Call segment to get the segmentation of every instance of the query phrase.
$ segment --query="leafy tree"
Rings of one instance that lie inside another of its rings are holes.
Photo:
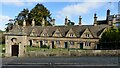
[[[52,20],[50,12],[45,6],[44,8],[44,5],[38,3],[30,12],[29,14],[29,18],[30,20],[35,19],[36,23],[36,25],[42,25],[42,22],[41,24],[43,17],[45,20],[45,25],[51,25],[50,22]]]
[[[18,15],[15,20],[17,20],[19,23],[19,25],[22,25],[24,20],[26,20],[27,25],[30,25],[32,21],[33,18],[36,22],[35,24],[38,25],[42,25],[42,21],[43,17],[45,20],[45,24],[46,26],[51,25],[50,22],[52,20],[50,12],[45,6],[44,8],[44,5],[38,3],[31,11],[27,9],[23,9],[23,11],[21,11]]]
[[[100,43],[98,45],[98,49],[120,49],[120,45],[119,47],[120,41],[120,31],[117,29],[112,28],[103,33],[102,38],[101,36]]]
[[[13,21],[15,20],[9,19],[9,23],[5,24],[7,27],[5,28],[7,32],[12,29],[14,24],[13,25],[14,22]]]
[[[17,20],[20,26],[21,25],[23,24],[23,20],[26,20],[28,26],[29,24],[29,17],[28,19],[29,10],[27,9],[23,9],[23,11],[21,11],[18,15],[15,20]]]
[[[26,20],[26,22],[27,26],[31,24],[33,18],[36,22],[35,24],[38,25],[42,25],[42,21],[44,17],[45,23],[46,27],[47,26],[52,24],[50,23],[52,20],[51,14],[49,10],[45,7],[44,6],[44,5],[38,3],[31,11],[27,9],[27,8],[22,10],[18,15],[19,16],[15,16],[17,17],[13,20],[15,22],[13,23],[14,22],[8,22],[10,23],[6,24],[7,26],[6,30],[7,32],[13,28],[13,26],[14,24],[17,20],[19,25],[23,25],[23,21]]]
[[[75,23],[70,21],[69,19],[68,21],[68,25],[74,25]]]

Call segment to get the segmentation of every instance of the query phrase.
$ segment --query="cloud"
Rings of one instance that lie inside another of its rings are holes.
[[[106,18],[106,16],[100,16],[99,15],[98,20],[105,20]]]
[[[20,6],[24,5],[24,2],[20,0],[11,0],[13,1],[9,0],[2,0],[2,3],[5,4],[10,4]]]
[[[2,4],[10,5],[21,6],[27,6],[32,5],[34,2],[38,2],[37,1],[31,0],[25,0],[27,1],[21,0],[2,0]]]
[[[63,8],[62,10],[58,11],[58,14],[62,15],[61,14],[64,16],[65,14],[66,16],[77,15],[85,14],[89,11],[93,9],[95,9],[103,5],[102,3],[98,2],[90,2],[92,3],[88,2],[82,2],[84,3],[72,4],[74,5],[69,5]]]
[[[18,6],[21,6],[28,5],[28,6],[36,2],[36,3],[45,2],[118,2],[118,0],[68,0],[70,1],[64,0],[2,0],[1,2],[4,4],[10,4]]]
[[[78,22],[76,19],[79,15],[84,16],[91,14],[89,13],[94,13],[100,8],[104,6],[107,2],[81,2],[77,3],[73,3],[68,5],[64,7],[58,11],[57,10],[56,19],[62,20],[63,23],[66,16],[68,16],[68,17],[71,21]],[[86,20],[85,22],[83,18],[83,24],[86,24]],[[90,15],[90,17],[91,17],[91,16]],[[102,17],[102,19],[103,19],[103,18]],[[92,23],[92,20],[91,21]],[[89,20],[89,22],[90,22],[90,21]],[[88,23],[87,22],[87,24],[88,24]]]
[[[12,18],[8,16],[0,15],[0,28],[1,30],[5,30],[5,23],[6,25],[9,21],[9,19],[13,19]]]
[[[0,15],[0,23],[2,23],[2,21],[9,21],[9,19],[12,19],[8,16],[4,16]]]

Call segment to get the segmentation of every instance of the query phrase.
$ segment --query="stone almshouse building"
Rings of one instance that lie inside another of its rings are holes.
[[[69,22],[67,16],[65,19],[65,25],[61,26],[59,26],[55,25],[55,18],[52,23],[54,25],[52,26],[45,26],[45,23],[43,18],[42,25],[43,26],[35,26],[35,22],[33,18],[32,25],[33,26],[26,26],[26,23],[24,19],[23,24],[23,26],[19,26],[17,22],[13,27],[13,29],[6,33],[5,34],[5,40],[6,50],[5,55],[9,57],[10,56],[23,56],[25,52],[25,47],[28,46],[35,46],[40,47],[44,45],[50,46],[50,48],[71,48],[88,49],[93,49],[97,48],[97,43],[98,43],[100,38],[104,31],[108,29],[113,26],[114,26],[114,23],[118,21],[117,15],[110,15],[110,10],[107,10],[107,15],[106,20],[102,20],[98,21],[97,18],[96,14],[94,14],[94,24],[92,25],[82,25],[81,19],[82,19],[80,15],[79,20],[79,24],[77,25],[68,26]]]

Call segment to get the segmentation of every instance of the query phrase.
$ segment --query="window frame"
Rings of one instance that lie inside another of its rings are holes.
[[[56,40],[56,44],[60,44],[60,41],[58,40]]]
[[[74,36],[71,32],[69,35],[69,37],[73,37]]]
[[[74,41],[69,41],[70,45],[74,45]]]

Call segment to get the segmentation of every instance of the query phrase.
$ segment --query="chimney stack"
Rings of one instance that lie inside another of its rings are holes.
[[[65,26],[69,25],[68,24],[68,17],[66,15],[65,22]]]
[[[79,17],[79,25],[80,27],[82,23],[82,19],[80,15]]]
[[[23,27],[27,26],[26,25],[26,21],[24,19],[23,23]]]
[[[97,17],[95,12],[94,17],[94,26],[98,25],[97,24]]]
[[[35,22],[33,18],[32,23],[32,27],[34,27],[35,26]]]
[[[107,23],[108,21],[109,23],[108,18],[110,15],[110,10],[108,8],[106,16]]]
[[[112,22],[112,26],[115,26],[116,20],[116,15],[113,15],[112,19],[113,17]]]
[[[51,22],[52,26],[56,25],[55,24],[55,19],[52,19]]]
[[[110,14],[110,10],[108,8],[107,13],[107,18]]]
[[[15,25],[18,26],[18,21],[16,21]]]
[[[42,25],[44,28],[45,24],[45,21],[43,17],[42,21]]]

